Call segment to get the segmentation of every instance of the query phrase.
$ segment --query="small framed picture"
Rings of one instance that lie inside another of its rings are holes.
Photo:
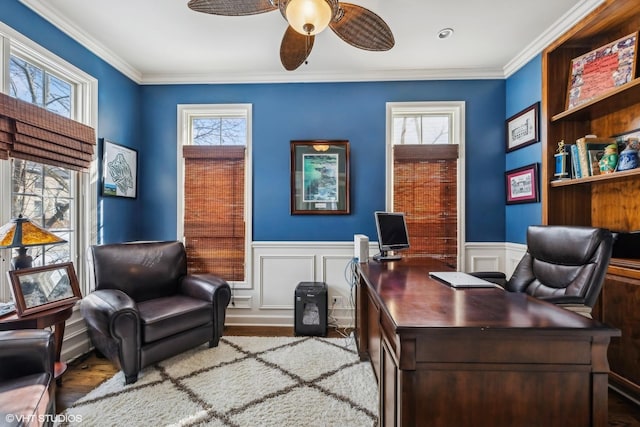
[[[505,172],[506,196],[506,204],[531,203],[539,202],[540,198],[539,195],[538,174],[539,168],[538,163],[532,164]]]
[[[506,120],[506,151],[509,152],[526,146],[539,141],[539,117],[540,103],[538,102],[530,106],[516,114]]]
[[[18,316],[22,316],[72,303],[82,298],[76,274],[72,263],[62,263],[38,267],[21,269],[8,271],[12,294]]]
[[[291,214],[350,214],[349,187],[349,141],[321,140],[312,140],[310,141],[291,141]]]
[[[137,198],[137,151],[133,149],[114,143],[105,139],[103,146],[102,195],[107,196],[133,198]]]

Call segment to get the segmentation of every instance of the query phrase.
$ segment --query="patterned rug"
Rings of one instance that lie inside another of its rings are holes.
[[[65,411],[65,420],[81,421],[81,425],[96,426],[265,426],[377,426],[377,409],[378,395],[376,381],[369,362],[360,362],[352,338],[284,337],[222,337],[218,347],[210,349],[204,345],[143,370],[135,384],[125,386],[122,371],[109,379]]]

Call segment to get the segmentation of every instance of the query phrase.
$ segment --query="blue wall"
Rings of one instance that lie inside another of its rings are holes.
[[[505,119],[541,100],[542,88],[542,75],[541,56],[540,54],[506,80],[506,114]],[[507,205],[505,209],[505,218],[506,242],[521,243],[526,243],[526,230],[529,225],[541,223],[542,215],[541,202],[523,204]],[[534,163],[541,163],[541,143],[539,142],[513,151],[506,154],[505,170],[509,170]],[[539,136],[542,137],[541,131],[539,128]]]
[[[143,172],[140,183],[145,221],[143,225],[145,238],[174,239],[177,220],[176,165],[177,105],[204,103],[251,103],[253,107],[253,239],[257,241],[350,241],[355,233],[364,233],[374,238],[376,234],[372,212],[385,209],[385,102],[466,100],[466,208],[467,222],[466,237],[468,241],[504,241],[503,165],[504,161],[504,110],[505,80],[481,80],[476,81],[431,81],[409,82],[214,85],[142,86],[142,117],[144,142],[140,168]],[[346,139],[350,141],[351,155],[351,215],[289,215],[290,186],[289,141],[299,139]]]
[[[89,74],[98,80],[98,120],[97,137],[105,138],[136,149],[140,149],[142,130],[140,126],[140,93],[139,86],[116,70],[110,65],[70,38],[16,0],[2,0],[0,11],[0,21]],[[140,211],[140,201],[120,198],[103,198],[99,197],[98,203],[99,211],[99,238],[101,242],[111,242],[141,238],[138,232],[141,219],[136,213]],[[101,159],[101,145],[97,149]]]

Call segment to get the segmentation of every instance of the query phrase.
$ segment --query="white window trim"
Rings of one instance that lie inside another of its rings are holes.
[[[252,110],[252,104],[178,104],[177,109],[178,132],[177,137],[177,175],[178,179],[177,200],[177,229],[176,234],[184,243],[184,185],[185,181],[184,170],[184,159],[182,155],[182,147],[191,141],[190,128],[189,124],[193,118],[212,116],[242,116],[247,118],[247,139],[245,151],[245,197],[244,201],[245,235],[245,282],[228,282],[235,289],[252,289],[251,267],[252,263],[251,254],[252,228]]]
[[[459,147],[459,155],[457,173],[457,234],[458,238],[457,245],[457,263],[459,271],[465,271],[465,244],[466,239],[465,232],[465,148],[465,101],[426,101],[424,102],[386,102],[386,207],[387,211],[393,211],[393,134],[392,136],[394,114],[432,114],[449,115],[453,118],[451,131],[452,139]]]
[[[45,66],[54,74],[67,80],[77,83],[74,93],[73,112],[74,119],[95,129],[97,135],[98,113],[98,80],[42,47],[7,25],[0,21],[0,90],[4,93],[9,93],[9,76],[5,72],[4,64],[8,64],[12,50],[34,62]],[[85,173],[78,173],[78,190],[76,202],[86,214],[76,220],[78,245],[75,255],[74,263],[83,294],[85,295],[90,291],[84,249],[97,242],[97,214],[98,182],[97,153],[95,153],[89,171]],[[4,185],[0,185],[0,198],[3,208],[0,212],[1,224],[10,220],[10,189]],[[0,162],[0,182],[11,181],[11,168],[9,162]],[[0,265],[0,274],[6,278],[6,272],[10,267],[10,254],[4,253]],[[10,297],[9,283],[0,287],[0,298],[7,301]],[[77,105],[83,106],[79,111],[75,109]]]

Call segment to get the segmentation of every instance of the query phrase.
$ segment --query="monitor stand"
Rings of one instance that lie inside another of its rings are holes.
[[[401,254],[394,253],[391,251],[381,251],[381,252],[373,256],[374,261],[390,261],[401,260],[402,258]]]

